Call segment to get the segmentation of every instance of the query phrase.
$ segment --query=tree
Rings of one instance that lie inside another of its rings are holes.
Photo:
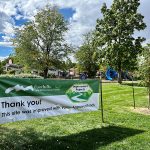
[[[141,77],[144,82],[144,84],[148,87],[149,97],[149,109],[150,107],[150,44],[148,44],[144,49],[143,54],[142,52],[143,59],[141,64],[139,68]]]
[[[96,74],[96,72],[98,68],[97,60],[95,56],[96,50],[93,46],[93,35],[92,33],[88,33],[83,37],[85,38],[84,41],[83,45],[82,45],[76,53],[75,56],[78,62],[78,65],[82,71],[86,71],[89,77],[94,77]]]
[[[17,30],[16,35],[16,37],[14,41],[16,47],[15,49],[16,55],[18,59],[21,64],[27,65],[31,68],[37,69],[38,70],[42,70],[44,74],[45,79],[46,78],[48,74],[48,70],[50,66],[59,67],[60,62],[65,58],[70,51],[70,50],[69,46],[65,43],[64,38],[64,34],[67,30],[67,23],[64,19],[62,15],[59,13],[57,8],[55,7],[48,7],[47,5],[47,7],[43,9],[37,13],[34,18],[34,21],[27,23],[23,29],[19,30]]]
[[[96,29],[95,39],[95,43],[99,49],[100,53],[100,57],[104,59],[106,62],[108,64],[118,71],[119,76],[118,77],[118,82],[122,84],[122,80],[121,75],[122,70],[129,70],[131,71],[135,69],[137,62],[137,58],[138,54],[142,52],[142,48],[141,44],[144,40],[144,38],[140,37],[135,38],[134,35],[135,30],[136,30],[140,31],[145,29],[146,25],[143,21],[143,17],[144,18],[141,14],[137,12],[137,10],[140,4],[140,0],[114,0],[112,6],[108,9],[105,3],[101,9],[102,15],[103,13],[103,18],[97,20]]]
[[[70,58],[66,60],[65,65],[66,70],[68,70],[72,68],[75,68],[76,67],[76,63],[72,62],[72,60]]]
[[[1,60],[0,62],[0,74],[2,74],[4,69],[3,70],[4,65],[3,67]]]

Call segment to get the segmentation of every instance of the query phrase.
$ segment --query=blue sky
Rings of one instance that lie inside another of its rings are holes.
[[[13,53],[14,53],[14,47],[12,46],[8,46],[0,45],[0,57],[6,57]],[[59,12],[63,15],[66,20],[70,20],[68,19],[71,18],[75,12],[72,8],[62,8],[64,9],[59,9]],[[16,19],[15,16],[12,16],[12,17],[14,21],[14,25],[18,27],[19,26],[21,27],[22,25],[29,21],[29,19],[24,18]],[[4,32],[3,34],[2,32],[0,35],[0,42],[3,42],[4,41],[3,36],[5,36]],[[19,11],[18,14],[20,14]]]
[[[14,27],[19,27],[21,26],[29,20],[32,20],[34,15],[38,12],[39,9],[43,8],[48,4],[57,6],[61,9],[59,10],[62,15],[64,15],[65,19],[69,21],[69,30],[65,36],[66,41],[70,44],[74,45],[75,46],[79,46],[82,44],[83,40],[83,35],[88,32],[94,29],[95,27],[97,18],[101,18],[102,16],[100,9],[102,5],[105,2],[109,8],[114,0],[59,0],[0,0],[0,60],[4,59],[4,58],[9,56],[13,51],[14,47],[13,49],[12,43],[10,39],[13,37],[14,33]],[[147,27],[144,31],[138,32],[135,33],[135,36],[141,36],[146,38],[148,40],[145,42],[150,42],[150,21],[149,12],[150,0],[140,0],[141,4],[139,8],[139,12],[143,15],[145,16],[144,21],[147,25]]]
[[[72,17],[75,12],[76,11],[71,8],[62,8],[64,9],[60,9],[59,12],[63,15],[66,20],[67,20]]]
[[[14,52],[13,48],[14,49],[13,47],[1,46],[0,47],[0,55],[1,57],[5,57],[8,56]]]

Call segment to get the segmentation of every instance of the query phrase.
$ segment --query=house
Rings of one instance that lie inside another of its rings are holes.
[[[4,66],[4,70],[7,72],[8,71],[14,71],[16,73],[21,73],[22,71],[23,66],[15,64],[7,64]]]

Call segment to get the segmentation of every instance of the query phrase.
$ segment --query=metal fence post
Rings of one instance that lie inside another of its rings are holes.
[[[101,110],[102,123],[104,123],[104,119],[103,106],[103,101],[102,88],[102,83],[101,74],[100,77],[100,87],[99,92],[100,96]]]
[[[135,110],[135,98],[134,89],[133,76],[132,77],[132,83],[133,95],[133,106]]]

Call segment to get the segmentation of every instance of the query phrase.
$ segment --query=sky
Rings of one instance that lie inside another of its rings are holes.
[[[38,11],[39,10],[43,8],[48,4],[53,5],[55,5],[59,7],[59,11],[69,23],[69,29],[65,36],[66,41],[70,44],[74,45],[75,46],[79,46],[82,44],[83,40],[83,35],[88,32],[94,29],[95,27],[97,18],[102,18],[102,13],[101,15],[100,8],[101,8],[103,3],[105,2],[109,8],[114,0],[0,0],[0,60],[7,58],[10,54],[14,52],[14,48],[11,41],[14,35],[14,28],[18,27],[22,27],[24,23],[28,21],[33,20],[33,17]],[[139,36],[145,37],[147,40],[144,42],[146,43],[150,42],[150,21],[149,12],[150,4],[150,0],[140,0],[141,4],[138,11],[144,16],[144,22],[147,24],[147,28],[143,31],[137,32],[136,31],[134,36],[138,37]]]

